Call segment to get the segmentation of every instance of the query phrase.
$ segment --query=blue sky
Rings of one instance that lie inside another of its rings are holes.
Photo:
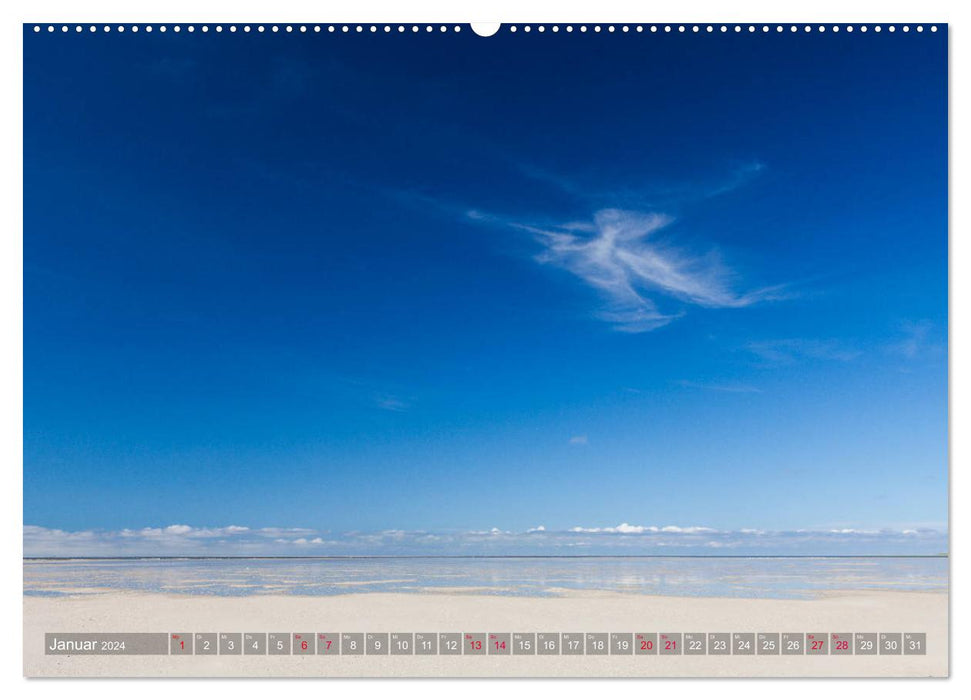
[[[399,533],[410,541],[432,533],[506,533],[617,534],[651,548],[666,526],[668,535],[723,534],[732,542],[771,533],[819,532],[842,537],[850,550],[942,551],[942,537],[911,546],[903,534],[947,529],[947,157],[946,36],[939,34],[498,35],[485,40],[466,31],[457,35],[26,34],[24,90],[24,521],[43,542],[92,537],[110,544],[138,532],[185,537],[268,532],[267,548],[302,538],[321,554],[362,533]]]

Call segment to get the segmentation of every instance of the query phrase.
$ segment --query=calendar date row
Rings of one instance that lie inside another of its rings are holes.
[[[274,633],[197,633],[49,633],[45,635],[45,653],[51,655],[254,655],[356,656],[375,655],[499,656],[506,655],[664,656],[693,655],[771,656],[780,655],[926,655],[926,633],[874,632],[841,633],[673,632],[525,632],[521,633],[455,632],[399,633],[378,632]]]

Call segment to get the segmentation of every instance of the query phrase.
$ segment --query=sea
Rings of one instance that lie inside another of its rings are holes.
[[[25,559],[23,568],[25,596],[80,596],[122,591],[211,596],[248,596],[271,595],[323,596],[379,592],[422,594],[446,593],[509,596],[563,596],[578,591],[607,591],[627,594],[743,598],[809,599],[838,591],[948,591],[949,558],[940,557],[370,557]]]

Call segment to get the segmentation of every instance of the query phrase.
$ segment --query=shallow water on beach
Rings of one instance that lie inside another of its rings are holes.
[[[484,594],[526,596],[556,596],[584,590],[602,590],[633,594],[702,597],[811,598],[833,591],[909,590],[946,592],[948,583],[948,558],[668,558],[662,557],[554,558],[382,558],[266,558],[24,560],[24,594],[35,596],[90,595],[112,591],[150,592],[189,595],[241,596],[260,595],[307,595],[320,596],[371,592]]]

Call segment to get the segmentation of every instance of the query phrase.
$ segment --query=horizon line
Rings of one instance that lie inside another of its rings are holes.
[[[927,559],[932,558],[945,559],[949,558],[949,553],[930,554],[831,554],[725,555],[655,554],[631,555],[596,554],[580,555],[436,555],[274,555],[143,555],[117,556],[23,556],[22,561],[127,560],[289,560],[329,560],[382,559],[801,559],[918,558]]]

